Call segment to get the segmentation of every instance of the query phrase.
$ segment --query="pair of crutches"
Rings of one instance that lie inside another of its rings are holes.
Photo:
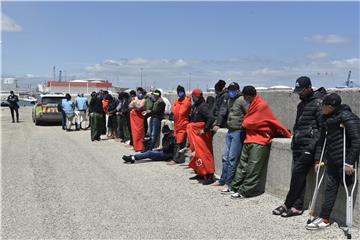
[[[355,162],[354,167],[354,173],[355,177],[353,185],[351,189],[347,186],[346,181],[346,170],[345,172],[346,166],[346,132],[345,128],[343,124],[339,125],[343,128],[343,182],[345,190],[346,196],[346,227],[344,228],[345,234],[349,240],[352,238],[351,233],[352,229],[353,217],[353,200],[354,192],[356,188],[357,180],[357,167]],[[325,150],[327,137],[326,136],[324,142],[320,158],[319,167],[316,173],[316,180],[314,192],[311,203],[310,202],[308,224],[312,222],[314,219],[315,206],[319,190],[324,177],[325,171],[323,171],[319,181],[320,169],[324,165],[323,158],[324,152]],[[327,132],[326,135],[327,136]]]

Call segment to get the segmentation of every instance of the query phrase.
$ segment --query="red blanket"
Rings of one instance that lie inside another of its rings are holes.
[[[177,145],[182,143],[185,142],[187,136],[186,129],[189,122],[189,116],[191,109],[192,104],[191,102],[191,98],[187,96],[183,101],[181,101],[177,100],[174,104],[172,108],[172,111],[174,115],[174,133]]]
[[[195,123],[189,123],[187,126],[187,131],[191,150],[195,151],[195,154],[189,164],[190,168],[194,169],[199,176],[204,176],[209,174],[213,174],[215,171],[212,143],[212,136],[211,131],[199,136],[199,131],[205,128],[205,122],[197,122]]]
[[[279,120],[275,117],[271,109],[268,105],[260,96],[256,96],[250,105],[249,109],[244,118],[242,126],[246,129],[246,134],[245,143],[254,143],[264,145],[271,143],[272,139],[276,137],[281,137],[290,138],[291,134],[289,130],[281,124]]]
[[[133,142],[134,150],[137,151],[142,151],[144,150],[144,146],[143,141],[145,134],[145,118],[141,113],[140,111],[132,110],[130,113],[131,133],[132,131]]]

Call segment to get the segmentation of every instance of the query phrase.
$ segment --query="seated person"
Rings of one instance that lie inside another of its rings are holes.
[[[164,125],[162,129],[163,136],[162,141],[162,148],[158,150],[148,151],[141,153],[133,155],[129,155],[129,156],[125,155],[121,158],[127,163],[129,162],[134,164],[136,160],[149,159],[156,161],[164,161],[171,160],[173,157],[175,145],[175,139],[172,132],[169,127],[168,125]]]

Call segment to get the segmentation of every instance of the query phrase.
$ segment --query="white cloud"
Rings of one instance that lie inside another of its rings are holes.
[[[1,21],[1,31],[4,32],[17,32],[22,31],[22,27],[18,24],[11,18],[4,14],[2,14]]]
[[[352,68],[359,69],[360,67],[360,58],[349,58],[351,59],[335,60],[330,63],[339,68]]]
[[[313,59],[313,60],[326,58],[328,55],[328,53],[324,52],[317,52],[310,54],[307,56],[309,59]]]
[[[228,60],[176,59],[157,59],[137,58],[109,59],[102,62],[87,66],[81,76],[84,77],[93,77],[111,80],[116,85],[124,86],[133,88],[140,85],[141,68],[143,69],[142,76],[146,86],[155,85],[164,89],[174,89],[179,84],[186,86],[191,71],[192,86],[201,88],[212,87],[218,79],[224,79],[228,81],[236,81],[242,86],[250,84],[257,86],[263,86],[267,87],[275,85],[285,85],[292,86],[297,78],[304,75],[309,76],[313,81],[313,86],[318,86],[333,87],[337,85],[341,85],[347,70],[352,70],[353,79],[358,79],[359,73],[359,58],[352,58],[340,60],[330,60],[326,58],[329,54],[321,52],[316,52],[310,55],[313,59],[304,62],[303,59],[294,59],[290,62],[280,61],[277,59],[269,59],[257,57],[250,58],[246,57]]]
[[[349,37],[347,37],[334,34],[325,35],[321,35],[320,34],[309,37],[305,37],[304,40],[307,42],[317,43],[328,44],[346,44],[351,42],[353,40]]]

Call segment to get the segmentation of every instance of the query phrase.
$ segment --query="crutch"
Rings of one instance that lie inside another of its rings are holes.
[[[353,196],[354,192],[357,182],[357,171],[356,162],[354,165],[354,171],[355,177],[353,185],[351,189],[348,189],[348,187],[346,183],[346,174],[345,169],[346,165],[346,131],[345,126],[343,124],[339,125],[343,128],[343,182],[345,190],[346,196],[346,224],[345,233],[347,237],[347,239],[351,239],[352,238],[351,233],[352,229],[353,217]]]
[[[323,158],[323,157],[325,150],[327,139],[327,131],[325,137],[325,138],[320,158],[319,167],[317,170],[316,175],[316,179],[314,191],[312,199],[309,206],[309,218],[307,222],[307,224],[310,224],[314,219],[314,217],[316,202],[319,190],[324,177],[325,171],[323,171],[319,181],[320,170],[323,165],[324,165]]]

